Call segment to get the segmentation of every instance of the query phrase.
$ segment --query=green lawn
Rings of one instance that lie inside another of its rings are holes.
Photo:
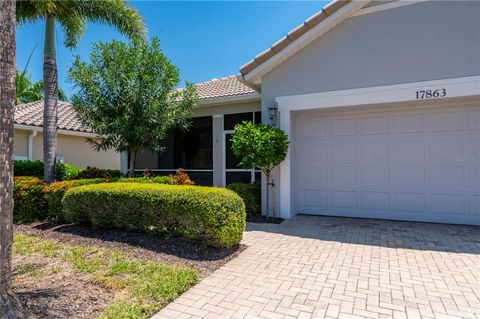
[[[199,274],[194,269],[173,267],[161,262],[139,260],[125,252],[94,246],[71,245],[20,233],[15,233],[14,238],[14,254],[21,256],[46,256],[45,260],[58,261],[49,266],[39,268],[33,263],[26,263],[14,271],[14,276],[28,276],[37,277],[41,276],[47,271],[51,273],[66,271],[74,271],[78,276],[87,278],[89,282],[105,287],[111,291],[114,296],[109,306],[100,313],[98,318],[105,319],[127,319],[148,318],[200,280]],[[67,269],[63,269],[59,264],[66,265]]]

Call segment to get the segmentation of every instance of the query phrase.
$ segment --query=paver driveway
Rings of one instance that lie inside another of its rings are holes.
[[[245,233],[243,242],[249,246],[238,258],[234,259],[192,288],[153,318],[386,318],[480,318],[480,227],[354,219],[305,216],[298,216],[279,225],[249,225],[249,231]]]

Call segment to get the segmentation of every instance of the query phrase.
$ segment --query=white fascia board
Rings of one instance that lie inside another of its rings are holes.
[[[290,111],[316,109],[349,106],[378,104],[379,103],[389,103],[413,101],[441,100],[446,98],[473,96],[480,95],[480,75],[473,76],[426,81],[363,88],[332,91],[317,93],[277,97],[276,102],[278,103],[279,111]],[[445,89],[446,93],[444,97],[425,99],[416,99],[416,92],[423,90],[442,90]]]
[[[428,1],[433,1],[431,0],[397,0],[397,1],[385,3],[386,4],[380,4],[362,9],[353,15],[353,16],[357,16],[378,12],[393,9],[402,7],[416,4]]]
[[[201,100],[198,103],[194,108],[202,107],[206,107],[218,105],[231,104],[242,102],[257,101],[261,100],[261,95],[258,93],[254,93],[252,94],[248,94],[235,96],[231,96]]]
[[[56,134],[84,137],[96,137],[97,135],[93,133],[76,131],[70,130],[58,129]],[[14,129],[28,130],[29,131],[43,132],[43,127],[34,126],[21,124],[14,124]]]
[[[269,72],[286,60],[304,48],[330,30],[357,12],[370,2],[370,0],[353,0],[353,1],[345,5],[323,21],[313,28],[309,30],[278,53],[274,55],[266,61],[255,68],[244,76],[245,80],[256,86],[261,85],[262,76]]]

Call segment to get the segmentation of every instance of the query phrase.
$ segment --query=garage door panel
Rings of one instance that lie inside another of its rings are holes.
[[[469,105],[447,107],[408,108],[404,110],[360,112],[321,112],[295,116],[294,165],[294,202],[298,213],[440,222],[480,224],[480,108]]]
[[[450,189],[450,188],[463,190],[465,187],[464,166],[459,166],[435,165],[428,168],[427,180],[428,188],[435,189]]]
[[[480,110],[471,110],[468,115],[468,126],[469,130],[480,130]]]
[[[392,210],[397,212],[416,213],[421,213],[425,212],[426,206],[426,197],[424,193],[404,192],[397,192],[392,194]]]
[[[396,134],[409,133],[420,133],[424,131],[424,114],[419,112],[419,113],[395,114],[392,115],[392,133]]]
[[[427,197],[427,202],[428,208],[430,212],[439,214],[460,215],[465,215],[465,196],[466,195],[462,194],[436,193],[438,194],[429,194]]]
[[[389,192],[375,192],[359,192],[359,209],[373,210],[378,211],[383,211],[387,212],[389,209]]]
[[[359,144],[360,152],[360,159],[363,161],[386,161],[390,159],[389,152],[389,143],[382,141],[376,141],[374,142],[363,142]]]
[[[339,186],[350,187],[357,184],[357,166],[333,166],[329,168],[330,175],[329,173],[329,180],[331,185],[335,186]]]
[[[359,135],[382,135],[388,133],[388,124],[389,120],[388,116],[373,116],[369,117],[363,117],[359,118]]]
[[[328,155],[330,155],[329,159],[333,161],[356,161],[357,157],[356,143],[340,143],[336,144],[330,144],[328,147]]]
[[[435,111],[429,113],[428,118],[428,127],[430,132],[448,132],[463,131],[466,127],[465,123],[466,115],[466,111]]]
[[[408,140],[396,139],[391,141],[392,157],[393,160],[401,161],[404,160],[421,160],[425,159],[425,142],[420,140]]]
[[[392,175],[392,187],[399,187],[403,188],[407,187],[412,188],[424,188],[426,183],[425,184],[426,171],[425,166],[421,165],[397,165],[391,167]]]
[[[348,118],[332,119],[329,123],[329,128],[330,126],[329,132],[329,136],[333,137],[340,136],[352,136],[357,134],[356,123],[356,118],[354,117],[352,118]]]
[[[465,144],[464,141],[464,136],[455,137],[451,137],[439,136],[441,137],[433,138],[429,139],[428,144],[428,158],[432,160],[450,160],[457,161],[459,157],[463,157],[464,155]]]
[[[331,204],[332,208],[349,209],[356,209],[357,207],[357,192],[355,191],[345,191],[333,190],[329,192]]]
[[[379,186],[388,187],[390,183],[389,180],[389,166],[383,166],[377,165],[379,166],[364,166],[360,167],[360,171],[359,173],[360,177],[359,182],[360,180],[360,186]]]

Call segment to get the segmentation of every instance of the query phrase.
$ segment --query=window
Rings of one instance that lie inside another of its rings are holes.
[[[224,116],[224,130],[225,152],[225,185],[228,186],[229,184],[237,182],[250,183],[261,179],[261,174],[259,170],[243,169],[238,166],[240,160],[234,155],[231,147],[232,145],[231,140],[235,125],[239,124],[245,121],[252,121],[255,123],[261,123],[261,112],[250,112],[246,113],[230,114]]]
[[[163,151],[153,156],[146,151],[145,158],[139,159],[136,167],[140,169],[149,168],[160,174],[173,174],[177,168],[183,168],[194,182],[200,185],[213,185],[213,142],[212,117],[198,117],[191,119],[191,124],[186,130],[174,129],[170,130],[163,142]],[[156,157],[156,163],[151,163]]]

